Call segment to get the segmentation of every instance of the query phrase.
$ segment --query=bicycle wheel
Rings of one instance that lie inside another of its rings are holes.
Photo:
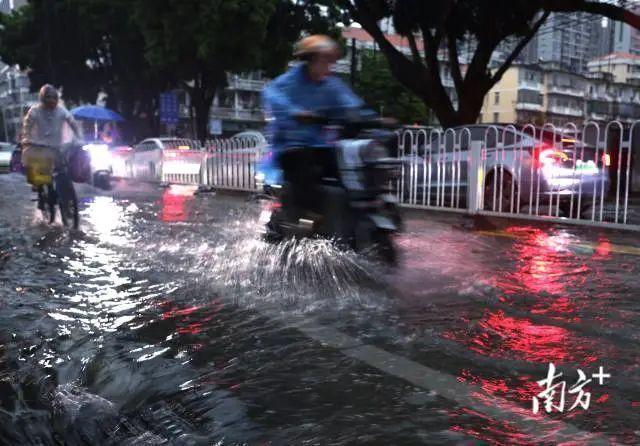
[[[44,185],[38,186],[37,193],[38,193],[37,204],[38,209],[41,211],[44,220],[49,222],[49,225],[55,221],[55,205],[56,201],[55,192],[52,185]]]
[[[61,217],[63,225],[68,226],[72,225],[73,229],[78,229],[79,225],[79,216],[77,196],[71,180],[66,174],[58,174],[56,177],[56,190],[58,198],[58,203],[60,210]]]

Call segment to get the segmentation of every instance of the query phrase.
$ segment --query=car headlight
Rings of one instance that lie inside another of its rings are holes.
[[[88,144],[84,146],[83,145],[83,149],[88,152],[90,156],[92,169],[95,171],[100,170],[109,170],[111,167],[111,157],[108,146],[105,144]]]

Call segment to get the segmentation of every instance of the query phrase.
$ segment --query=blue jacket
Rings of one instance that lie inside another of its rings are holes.
[[[283,149],[291,147],[319,147],[328,146],[330,136],[323,131],[323,127],[319,125],[300,124],[293,117],[298,113],[304,111],[320,111],[328,109],[334,109],[360,107],[364,105],[363,101],[338,77],[332,75],[320,82],[314,82],[306,74],[305,66],[301,64],[292,68],[269,83],[263,91],[263,104],[267,121],[267,138],[271,147],[270,151],[262,162],[259,168],[266,175],[268,183],[277,182],[280,175],[275,174],[274,154]]]

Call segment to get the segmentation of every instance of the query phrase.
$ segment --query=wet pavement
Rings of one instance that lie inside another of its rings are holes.
[[[278,246],[260,242],[256,224],[260,204],[246,197],[221,194],[194,195],[191,187],[158,188],[149,184],[118,183],[113,191],[103,192],[82,185],[81,231],[73,233],[41,222],[21,176],[0,175],[0,444],[40,445],[59,444],[379,445],[450,444],[640,444],[640,317],[638,273],[640,245],[636,234],[583,228],[501,223],[455,215],[409,213],[407,230],[398,240],[402,264],[393,271],[372,264],[352,253],[339,252],[328,242],[310,241]],[[532,413],[532,398],[544,389],[535,382],[546,378],[550,361],[564,375],[555,381],[567,380],[564,413]],[[578,379],[578,368],[591,380],[582,390],[590,393],[589,409],[570,409],[579,393],[569,391]],[[591,378],[602,367],[611,379]]]

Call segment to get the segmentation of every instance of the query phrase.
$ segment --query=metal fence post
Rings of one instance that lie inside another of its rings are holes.
[[[470,214],[476,214],[483,206],[483,188],[484,176],[482,158],[482,141],[471,141],[468,154],[468,168],[467,172],[468,178],[468,186],[467,209]]]

